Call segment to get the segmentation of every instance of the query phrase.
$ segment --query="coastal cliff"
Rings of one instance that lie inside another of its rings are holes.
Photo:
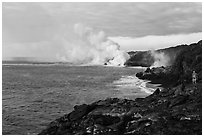
[[[91,104],[85,104],[74,107],[74,111],[59,118],[49,124],[47,128],[39,133],[41,135],[80,134],[78,135],[106,134],[110,135],[114,134],[139,135],[166,135],[170,135],[202,134],[202,40],[197,43],[187,46],[176,55],[175,60],[170,67],[151,68],[153,69],[148,68],[145,72],[138,73],[136,76],[142,79],[147,79],[152,81],[152,83],[161,83],[165,88],[161,90],[157,89],[153,94],[145,98],[137,98],[134,100],[111,98],[104,100],[100,100]],[[196,84],[191,84],[191,74],[194,69],[198,75],[198,79]]]
[[[160,67],[154,68],[154,66],[151,70],[149,67],[146,71],[138,73],[136,75],[138,78],[143,79],[151,80],[151,83],[157,84],[158,83],[162,84],[165,87],[170,87],[175,86],[182,83],[187,84],[191,83],[192,76],[191,76],[193,71],[195,71],[196,72],[198,77],[197,80],[199,82],[203,81],[202,80],[202,41],[197,42],[199,43],[194,43],[187,46],[184,46],[186,47],[179,52],[181,53],[177,55],[174,62],[171,66],[165,67]]]
[[[169,58],[167,66],[171,66],[175,61],[178,55],[182,54],[180,53],[186,50],[186,48],[190,47],[194,45],[200,45],[198,44],[203,42],[201,41],[197,42],[199,43],[195,43],[188,45],[178,45],[174,47],[164,48],[165,49],[160,49],[153,51],[131,51],[127,53],[130,55],[130,59],[127,60],[125,64],[127,66],[138,66],[149,67],[153,65],[156,60],[155,57],[156,54],[162,54]],[[166,59],[165,57],[164,59]]]

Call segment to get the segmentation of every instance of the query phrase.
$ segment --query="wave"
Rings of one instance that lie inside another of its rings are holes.
[[[143,92],[147,93],[148,94],[152,94],[155,90],[155,88],[153,88],[147,87],[146,83],[150,82],[146,80],[142,80],[138,78],[135,76],[123,76],[118,80],[114,81],[113,83],[116,87],[126,89],[134,89],[132,90],[138,89]]]

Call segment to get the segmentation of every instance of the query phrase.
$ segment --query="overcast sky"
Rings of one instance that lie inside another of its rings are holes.
[[[62,42],[60,38],[66,36],[67,40],[72,37],[72,29],[74,25],[78,23],[86,25],[90,27],[95,31],[104,31],[108,38],[118,43],[121,47],[121,49],[126,51],[133,50],[144,50],[155,49],[182,44],[196,42],[202,38],[201,31],[202,33],[202,3],[3,3],[3,19],[2,23],[3,27],[3,59],[9,57],[50,57],[58,51]]]

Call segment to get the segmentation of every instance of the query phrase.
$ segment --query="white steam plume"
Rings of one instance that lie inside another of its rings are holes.
[[[56,57],[62,61],[72,62],[73,63],[80,64],[101,65],[108,64],[106,65],[120,66],[124,66],[125,61],[129,58],[129,54],[125,52],[120,50],[120,46],[116,43],[108,39],[103,31],[97,32],[97,33],[92,30],[92,28],[87,27],[81,24],[75,24],[74,27],[74,38],[70,41],[72,42],[69,41],[65,38],[63,43],[67,43],[63,45],[65,49],[65,54],[57,54],[57,56]]]
[[[170,60],[169,56],[164,54],[163,52],[159,52],[151,51],[151,54],[154,58],[154,62],[151,67],[159,67],[164,66],[165,67],[169,65]]]

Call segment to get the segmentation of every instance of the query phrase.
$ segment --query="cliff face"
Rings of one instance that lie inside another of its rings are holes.
[[[130,59],[126,61],[125,65],[128,66],[138,66],[149,67],[153,65],[155,61],[155,57],[154,54],[158,54],[162,53],[163,54],[169,58],[168,66],[171,66],[175,61],[175,60],[179,54],[185,50],[186,48],[190,46],[191,45],[179,45],[177,46],[163,49],[155,50],[153,55],[152,51],[131,51],[127,53],[130,55]],[[196,43],[194,44],[190,44],[193,45],[198,44]]]

